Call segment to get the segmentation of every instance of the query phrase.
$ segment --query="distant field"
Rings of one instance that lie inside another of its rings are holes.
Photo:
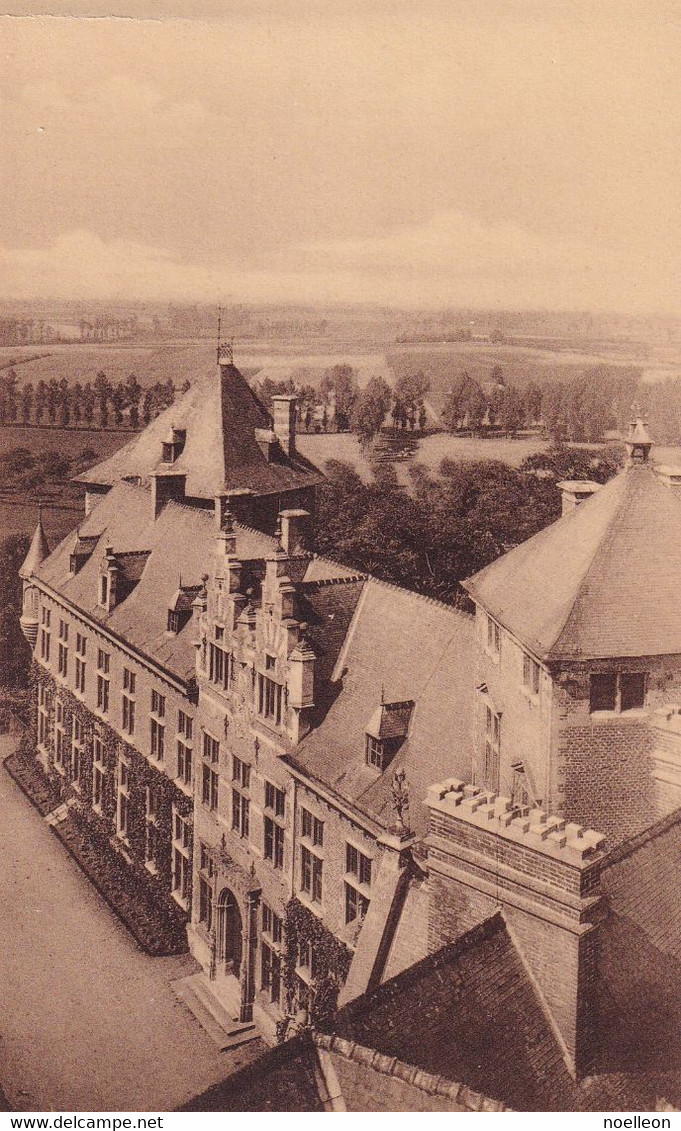
[[[38,503],[24,503],[16,505],[0,501],[0,538],[15,534],[23,534],[32,535],[38,520]],[[71,530],[75,529],[84,516],[83,509],[59,509],[46,506],[43,510],[43,523],[50,548],[54,548]]]
[[[53,449],[68,455],[76,454],[86,448],[90,448],[97,452],[102,461],[134,437],[136,433],[127,433],[102,431],[87,429],[75,429],[26,427],[10,425],[0,427],[0,453],[19,447],[25,447],[35,452]]]
[[[408,469],[411,463],[418,462],[435,471],[443,458],[461,461],[468,460],[498,460],[517,467],[528,455],[546,448],[547,442],[538,437],[513,440],[502,438],[482,439],[454,436],[447,433],[436,433],[418,441],[418,448],[412,460],[399,460],[394,464],[399,481],[405,484],[409,482]],[[350,434],[318,434],[302,435],[298,437],[298,448],[305,457],[323,469],[326,460],[340,460],[352,463],[363,479],[368,482],[372,473],[370,459],[362,450],[356,438]]]

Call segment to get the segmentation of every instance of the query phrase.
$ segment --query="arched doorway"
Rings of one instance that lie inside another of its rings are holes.
[[[220,895],[218,902],[218,957],[221,969],[225,973],[239,977],[241,967],[243,943],[243,934],[242,919],[238,904],[233,894],[229,889],[225,887]]]

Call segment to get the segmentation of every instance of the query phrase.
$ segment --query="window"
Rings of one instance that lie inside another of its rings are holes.
[[[49,711],[48,694],[44,685],[40,684],[38,691],[38,743],[43,749],[47,748],[49,736]]]
[[[488,651],[495,655],[499,655],[501,650],[501,630],[499,625],[489,615],[487,618],[487,645]]]
[[[68,634],[69,628],[68,623],[60,618],[59,626],[58,663],[58,674],[66,678],[68,674]]]
[[[323,845],[323,837],[324,823],[307,810],[302,807],[301,815],[302,836],[310,841],[312,845],[322,847]]]
[[[283,869],[284,856],[284,828],[269,816],[265,816],[264,821],[264,850],[265,858],[270,860],[275,868],[279,869]]]
[[[75,680],[75,689],[82,694],[85,690],[85,662],[87,638],[77,631],[76,636]]]
[[[209,649],[209,681],[223,690],[228,690],[230,684],[231,666],[231,654],[216,642],[210,642]],[[216,629],[216,639],[219,632],[222,637],[223,629]]]
[[[109,677],[110,665],[110,655],[102,650],[98,648],[97,673],[97,708],[103,714],[107,714],[109,709],[109,697],[110,681]]]
[[[70,745],[67,741],[66,730],[66,715],[64,705],[59,699],[55,704],[55,732],[54,759],[56,767],[64,774],[68,766],[70,750]]]
[[[204,731],[203,736],[202,792],[202,803],[214,812],[218,807],[219,781],[219,754],[220,746],[219,741]]]
[[[205,846],[201,844],[200,855],[199,884],[199,921],[203,923],[209,931],[213,928],[214,917],[214,881],[217,871],[215,862],[210,852]]]
[[[145,863],[149,871],[155,874],[158,869],[159,835],[158,826],[158,796],[152,788],[147,787],[145,802]]]
[[[372,875],[372,861],[349,842],[346,846],[345,914],[345,920],[346,924],[365,917],[367,913],[370,901],[365,889],[370,888]]]
[[[323,862],[318,856],[305,846],[301,846],[301,891],[307,894],[313,902],[322,903],[322,878]]]
[[[273,811],[276,817],[285,817],[285,791],[277,787],[272,783],[266,780],[265,785],[265,807]]]
[[[118,837],[126,841],[128,837],[129,818],[130,784],[130,764],[124,756],[120,756],[118,762],[117,797],[116,820],[116,829]]]
[[[192,781],[192,757],[193,719],[180,709],[178,716],[177,761],[177,777],[185,784],[189,785]]]
[[[383,741],[377,739],[371,735],[367,734],[366,737],[365,760],[367,764],[376,768],[383,770],[385,762],[385,747]]]
[[[531,694],[535,696],[539,694],[540,680],[540,666],[532,657],[525,653],[523,655],[523,685]]]
[[[282,687],[268,674],[258,673],[258,696],[257,705],[258,713],[265,719],[277,726],[281,724]],[[265,661],[266,672],[273,672],[275,667],[275,658],[271,656],[266,656]]]
[[[99,604],[104,607],[107,607],[109,589],[108,580],[108,574],[100,575],[100,587]]]
[[[283,869],[284,855],[284,845],[285,791],[277,787],[272,783],[266,780],[265,786],[264,847],[265,858],[271,861],[274,867],[278,869]]]
[[[191,864],[191,830],[189,820],[181,816],[177,810],[173,807],[172,877],[172,892],[178,902],[186,909],[188,904],[190,886]]]
[[[51,635],[50,630],[51,610],[44,607],[41,610],[40,648],[40,656],[43,661],[49,664],[50,656],[50,643]]]
[[[501,717],[489,706],[485,707],[485,787],[493,791],[499,790],[500,753],[500,733]]]
[[[590,678],[590,712],[602,711],[619,712],[645,708],[647,674],[643,673],[612,672],[592,674]]]
[[[282,938],[282,920],[267,904],[263,903],[262,908],[261,974],[261,988],[269,997],[273,1003],[279,1004],[281,995],[281,957],[280,950]]]
[[[104,747],[100,736],[95,736],[93,740],[93,807],[96,811],[101,812],[104,798],[106,773],[106,769]]]
[[[247,838],[249,834],[250,802],[248,795],[250,784],[250,777],[251,767],[236,756],[232,756],[232,828],[241,838]]]
[[[130,735],[134,734],[135,728],[135,704],[136,674],[124,666],[123,671],[122,717],[122,729]]]
[[[74,786],[80,788],[83,772],[83,765],[85,742],[85,736],[83,724],[75,715],[73,718],[72,737],[71,760],[71,779]]]
[[[158,761],[163,761],[165,750],[165,697],[155,690],[151,691],[150,744],[151,756]]]

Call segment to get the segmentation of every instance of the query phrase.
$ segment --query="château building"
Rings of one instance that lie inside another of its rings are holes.
[[[321,1061],[348,1075],[356,1047],[422,1071],[451,1100],[455,1081],[499,1107],[602,1105],[604,1090],[581,1082],[599,1078],[599,1057],[626,998],[618,924],[635,923],[657,955],[678,953],[681,925],[661,887],[678,840],[681,623],[669,579],[681,574],[681,502],[673,469],[655,469],[642,420],[631,429],[628,466],[602,489],[564,483],[565,516],[466,582],[475,616],[380,581],[314,554],[315,493],[323,478],[296,450],[294,397],[276,397],[270,417],[224,351],[217,366],[125,448],[84,474],[87,512],[79,528],[50,553],[40,524],[24,564],[22,627],[34,650],[35,755],[96,843],[115,850],[136,882],[185,935],[200,972],[186,980],[185,1001],[236,1039],[254,1026],[270,1041],[312,1025],[315,1039],[299,1038],[269,1068]],[[519,1075],[500,1071],[465,1049],[514,1040]],[[614,969],[621,982],[604,1000],[602,991]],[[415,1023],[419,1000],[428,1002],[424,1025]],[[628,1096],[627,1063],[617,1078]],[[644,869],[647,886],[632,897]]]

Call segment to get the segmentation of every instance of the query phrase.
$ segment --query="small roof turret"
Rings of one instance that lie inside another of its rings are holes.
[[[50,552],[49,547],[42,523],[42,508],[39,508],[39,514],[38,521],[27,555],[19,570],[19,575],[23,580],[27,580],[36,570],[39,565],[46,559]]]
[[[634,416],[630,423],[628,435],[625,444],[628,454],[629,463],[640,462],[648,462],[650,450],[652,446],[652,441],[648,432],[647,422],[638,405],[633,405],[632,409]]]

